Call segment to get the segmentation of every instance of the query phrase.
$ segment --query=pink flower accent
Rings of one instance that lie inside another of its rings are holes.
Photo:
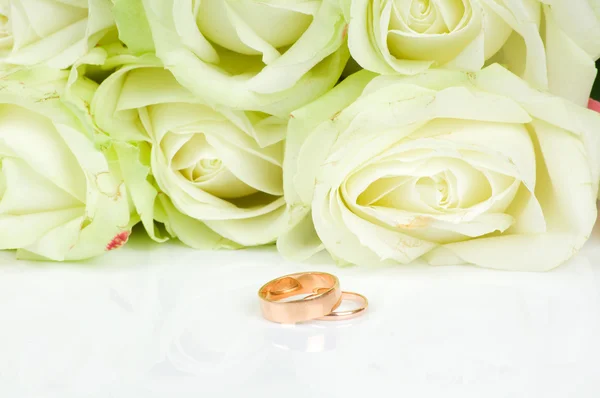
[[[588,105],[589,109],[599,112],[600,112],[600,102],[590,98]]]
[[[107,244],[106,249],[107,251],[111,251],[120,248],[126,244],[128,240],[130,235],[130,231],[123,231],[118,234]]]

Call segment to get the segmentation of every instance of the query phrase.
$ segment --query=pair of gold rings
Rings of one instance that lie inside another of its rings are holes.
[[[267,320],[278,323],[291,324],[313,320],[337,321],[351,319],[364,313],[368,306],[368,299],[360,294],[349,292],[342,292],[338,278],[332,274],[320,272],[303,272],[280,277],[269,282],[259,289],[258,295],[261,301],[261,308],[263,315]],[[346,311],[336,311],[344,300],[356,302],[360,307]]]

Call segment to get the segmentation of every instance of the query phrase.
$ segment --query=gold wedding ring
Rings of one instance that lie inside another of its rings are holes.
[[[368,304],[368,300],[360,294],[341,291],[338,278],[332,274],[320,272],[303,272],[283,276],[273,280],[261,287],[258,293],[261,303],[262,315],[268,320],[278,323],[291,324],[313,320],[342,320],[351,319],[360,315],[366,311]],[[347,311],[336,311],[344,299],[359,303],[359,308]]]
[[[329,314],[338,306],[342,295],[338,278],[331,274],[319,272],[309,272],[307,273],[297,273],[281,277],[273,280],[264,285],[259,291],[263,316],[267,319],[274,322],[290,324],[312,320]],[[309,295],[295,299],[294,296]]]
[[[336,321],[347,320],[355,318],[361,315],[365,312],[368,307],[368,299],[364,296],[360,294],[351,292],[342,292],[342,301],[352,301],[358,303],[359,307],[355,309],[344,311],[337,311],[336,309],[327,315],[317,319],[324,321]]]

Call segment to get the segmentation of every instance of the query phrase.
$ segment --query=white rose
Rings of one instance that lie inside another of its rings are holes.
[[[537,88],[546,89],[584,105],[590,92],[596,72],[592,59],[581,55],[586,53],[568,36],[572,33],[578,36],[589,35],[588,40],[579,40],[592,54],[600,51],[600,42],[597,35],[597,20],[586,0],[579,0],[574,2],[543,0],[553,6],[543,5],[540,0],[365,0],[352,0],[347,3],[349,18],[349,45],[352,56],[366,69],[382,74],[416,74],[434,66],[459,70],[476,71],[493,62],[501,63]],[[552,22],[555,17],[559,19],[558,23]],[[546,30],[542,33],[541,26],[546,26]],[[579,30],[573,27],[579,24]]]
[[[263,114],[212,108],[204,104],[176,81],[172,74],[159,65],[145,64],[133,64],[122,67],[101,84],[92,102],[91,111],[97,125],[113,139],[125,180],[142,221],[151,235],[160,240],[155,231],[154,220],[165,224],[169,234],[196,248],[210,248],[260,245],[274,242],[285,225],[287,215],[283,191],[282,165],[286,122]]]
[[[44,63],[50,67],[61,68],[69,67],[79,58],[87,53],[109,30],[114,24],[111,10],[112,6],[111,0],[1,0],[0,5],[0,66],[28,66]]]
[[[513,1],[475,0],[458,1],[448,0],[417,0],[413,1],[397,0],[351,0],[349,35],[349,44],[353,57],[365,68],[383,74],[401,73],[410,74],[418,73],[432,66],[443,66],[474,71],[481,69],[486,61],[502,48],[516,28],[524,27],[525,19],[536,30],[540,20],[540,6],[537,0],[519,0],[520,6],[512,10],[506,8]],[[517,25],[513,28],[505,19],[507,15],[502,14],[511,14]]]
[[[294,110],[328,91],[338,80],[348,58],[345,29],[346,23],[337,0],[124,0],[115,0],[115,13],[121,39],[134,53],[153,51],[184,86],[211,104],[222,105],[241,110],[260,111],[284,117]]]
[[[453,264],[468,263],[490,268],[520,270],[547,270],[571,258],[588,238],[596,219],[596,200],[600,175],[600,115],[559,98],[533,89],[497,64],[476,73],[432,70],[413,77],[375,77],[366,71],[353,75],[326,96],[294,113],[287,140],[285,175],[286,198],[291,207],[295,226],[278,241],[279,249],[288,256],[305,257],[324,247],[342,263],[372,264],[382,262],[407,263],[422,257],[433,264]]]
[[[101,151],[96,149],[90,137],[93,127],[77,116],[61,98],[68,81],[64,71],[36,69],[17,73],[0,80],[0,250],[16,249],[19,258],[60,260],[78,260],[96,256],[124,245],[130,234],[130,217],[126,191],[118,175],[113,172]],[[95,85],[80,83],[72,85],[73,92],[86,95],[82,100],[91,99]]]

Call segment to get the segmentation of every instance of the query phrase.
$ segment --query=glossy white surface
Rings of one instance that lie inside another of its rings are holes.
[[[129,247],[83,265],[16,263],[11,253],[0,253],[0,397],[96,397],[100,398],[207,397],[359,397],[376,393],[394,397],[457,397],[595,398],[600,397],[600,227],[589,243],[577,258],[555,271],[543,274],[498,272],[467,267],[438,268],[419,266],[374,269],[358,268],[338,269],[325,257],[308,264],[286,263],[271,249],[234,252],[196,252],[175,244],[148,247],[135,240]],[[344,288],[367,294],[372,305],[366,317],[343,323],[316,323],[285,327],[262,320],[259,312],[256,291],[266,280],[303,269],[336,272]]]

